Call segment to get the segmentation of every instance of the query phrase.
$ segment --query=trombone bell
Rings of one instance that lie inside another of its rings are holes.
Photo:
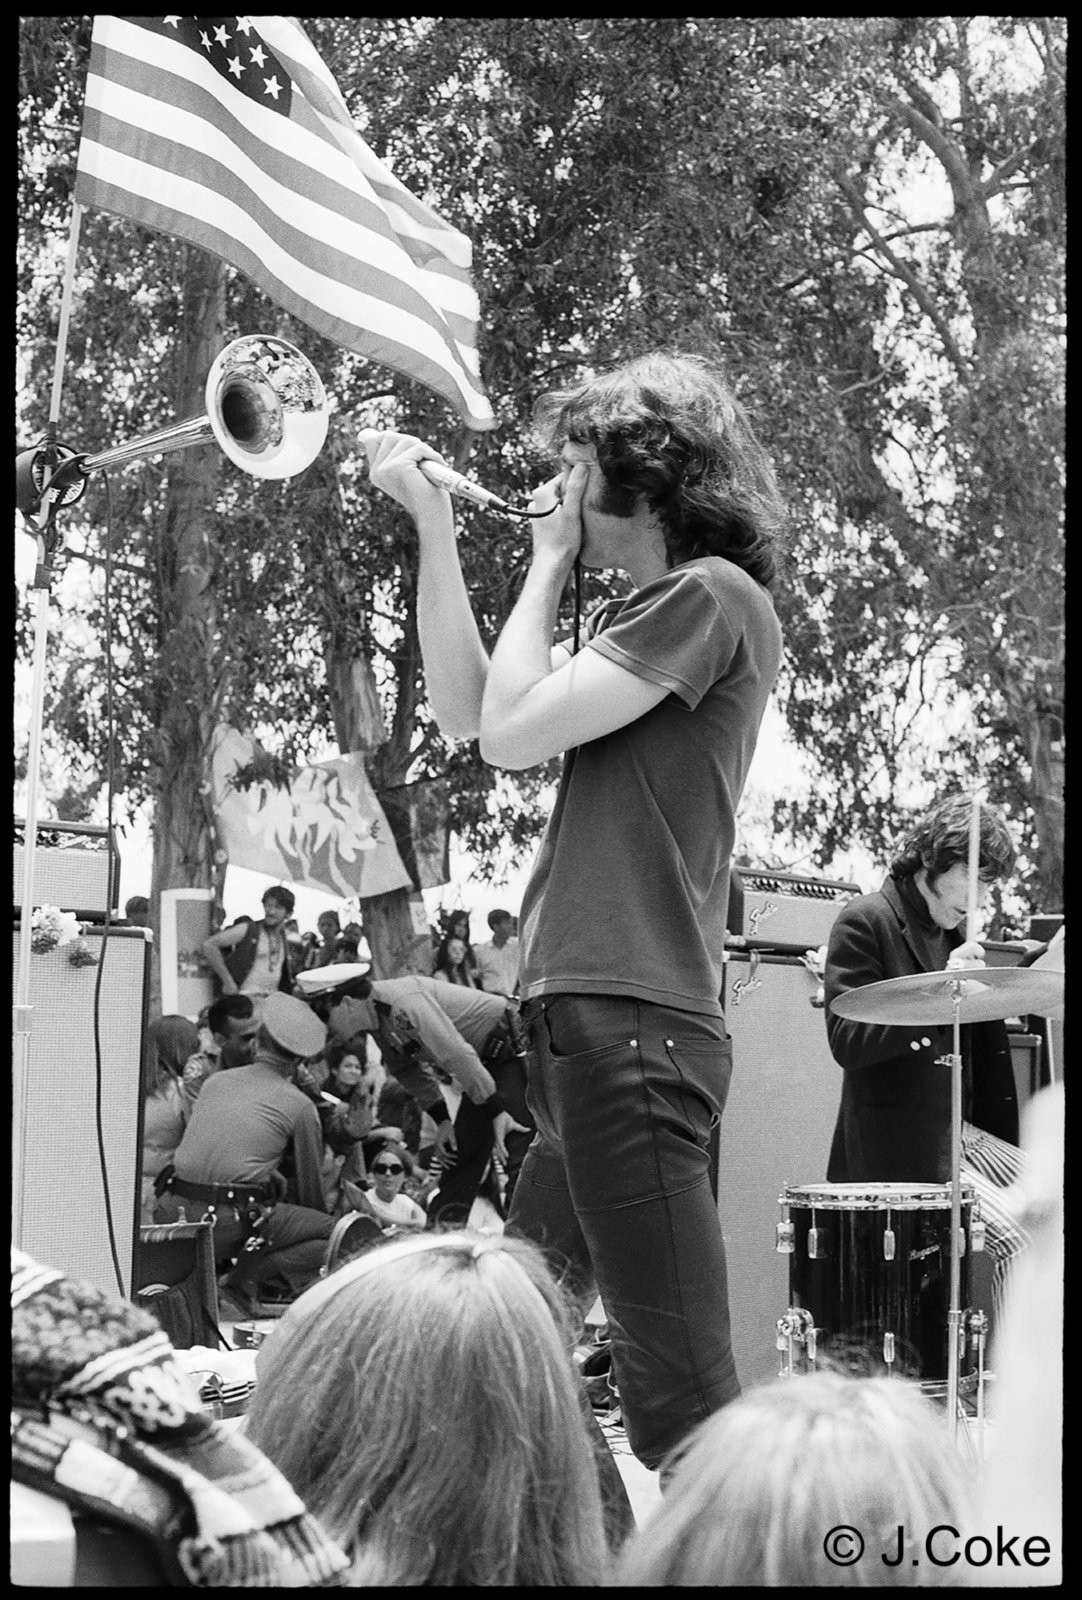
[[[206,413],[96,455],[76,458],[77,469],[85,476],[97,469],[124,465],[154,454],[161,454],[216,440],[226,455],[247,473],[269,479],[288,479],[311,465],[323,447],[328,429],[329,408],[323,383],[311,362],[292,344],[273,335],[248,335],[232,341],[213,362],[205,386]]]
[[[325,441],[328,425],[328,407],[324,387],[314,367],[297,348],[274,335],[251,335],[234,340],[218,356],[208,374],[205,390],[207,420],[224,452],[243,470],[259,477],[282,479],[300,473],[316,459]]]

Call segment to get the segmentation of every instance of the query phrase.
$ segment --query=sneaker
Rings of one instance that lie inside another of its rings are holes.
[[[340,1218],[336,1223],[328,1240],[323,1264],[319,1276],[323,1279],[351,1259],[383,1241],[384,1235],[379,1225],[371,1216],[358,1212],[351,1212]]]

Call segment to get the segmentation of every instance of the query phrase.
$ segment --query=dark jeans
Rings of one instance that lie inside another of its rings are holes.
[[[482,1105],[476,1105],[464,1094],[454,1123],[457,1146],[457,1160],[441,1172],[438,1191],[430,1208],[429,1227],[465,1226],[492,1156],[494,1145],[493,1121],[499,1112],[506,1111],[517,1121],[532,1129],[533,1123],[527,1104],[525,1070],[520,1057],[512,1057],[506,1061],[489,1064],[496,1086],[496,1094]],[[507,1140],[508,1158],[508,1190],[512,1191],[526,1150],[533,1136],[512,1131]]]
[[[541,1245],[586,1301],[599,1291],[611,1330],[615,1376],[628,1438],[638,1459],[655,1469],[695,1426],[740,1393],[731,1350],[724,1241],[716,1201],[717,1136],[731,1076],[731,1049],[722,1020],[620,997],[559,994],[526,1004],[531,1043],[528,1101],[539,1130],[522,1168],[507,1226]]]

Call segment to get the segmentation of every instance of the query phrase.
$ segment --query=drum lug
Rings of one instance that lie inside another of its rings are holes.
[[[973,1253],[984,1252],[986,1245],[986,1225],[983,1219],[974,1213],[971,1220],[970,1229],[970,1248]]]
[[[883,1240],[883,1258],[887,1261],[892,1261],[895,1259],[896,1247],[896,1237],[893,1228],[888,1226],[884,1231]]]
[[[885,1332],[883,1340],[883,1356],[884,1362],[888,1365],[893,1365],[895,1358],[895,1339],[894,1334],[890,1332]]]
[[[781,1376],[790,1377],[794,1376],[794,1346],[799,1345],[803,1347],[808,1361],[814,1364],[816,1358],[818,1330],[814,1327],[811,1313],[804,1308],[791,1307],[777,1322],[776,1348],[788,1358],[781,1371]]]
[[[793,1254],[795,1248],[794,1237],[794,1225],[791,1221],[787,1220],[777,1223],[776,1246],[776,1252]]]
[[[815,1225],[808,1229],[807,1240],[807,1255],[809,1259],[814,1260],[821,1259],[825,1252],[820,1250],[820,1230]]]

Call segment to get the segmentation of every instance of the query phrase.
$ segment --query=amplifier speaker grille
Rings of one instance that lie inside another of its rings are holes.
[[[724,1016],[733,1046],[733,1068],[730,1091],[720,1130],[718,1196],[726,1248],[733,1351],[742,1386],[778,1377],[780,1358],[775,1346],[777,1320],[789,1305],[788,1257],[775,1252],[776,1227],[781,1215],[778,1199],[786,1186],[824,1182],[843,1076],[828,1050],[824,1012],[811,1004],[818,985],[814,976],[796,957],[732,952],[725,968]]]
[[[98,967],[73,967],[63,947],[46,955],[30,954],[31,1025],[25,1082],[15,1081],[13,1101],[13,1243],[35,1258],[115,1294],[118,1288],[109,1242],[102,1163],[99,1155],[94,1010]],[[112,930],[106,943],[98,930],[90,929],[85,939],[102,962],[99,1019],[101,1066],[101,1126],[109,1199],[125,1294],[129,1294],[138,1221],[142,1131],[141,1057],[146,1024],[149,947],[141,930]],[[13,971],[18,974],[19,936],[16,928],[13,945]]]
[[[101,919],[118,905],[119,861],[107,828],[39,821],[34,856],[32,903],[34,907],[53,905],[87,919]],[[21,910],[25,864],[25,825],[16,818],[13,857],[13,906],[18,914]]]

